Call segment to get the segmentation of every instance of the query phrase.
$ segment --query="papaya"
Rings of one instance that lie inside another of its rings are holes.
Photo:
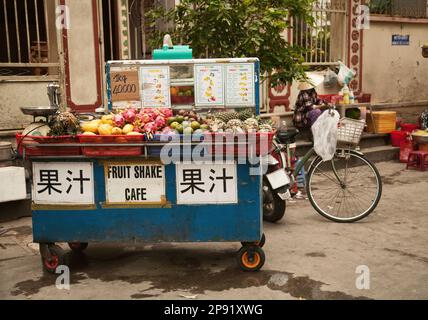
[[[131,132],[133,132],[134,128],[134,126],[130,124],[127,124],[127,126],[126,124],[122,130],[122,133],[126,135],[127,134]]]
[[[113,115],[109,114],[111,115],[106,115],[102,116],[101,121],[102,124],[106,124],[113,125]]]
[[[98,130],[99,124],[94,121],[89,121],[91,122],[84,122],[81,126],[82,131],[86,132],[90,132],[96,134],[98,133]]]
[[[107,124],[102,124],[98,127],[98,131],[100,135],[111,135],[112,133],[113,127],[111,125]]]
[[[122,129],[117,127],[114,127],[112,130],[112,135],[121,135],[122,133]]]

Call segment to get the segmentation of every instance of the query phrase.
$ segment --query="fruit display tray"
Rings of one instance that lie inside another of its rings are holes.
[[[82,146],[82,151],[83,155],[99,157],[110,156],[124,157],[127,156],[138,156],[142,155],[142,146],[120,146],[120,144],[127,144],[142,143],[144,140],[144,135],[78,135],[79,143],[92,144],[101,144],[98,146],[96,145],[88,147],[89,146]],[[118,146],[103,146],[103,144],[118,144]]]
[[[79,139],[75,136],[55,136],[57,137],[49,136],[34,136],[28,135],[16,134],[16,139],[18,148],[18,152],[22,157],[25,149],[25,156],[66,156],[81,155],[81,147],[73,145],[69,147],[65,146],[58,147],[58,146],[53,147],[45,146],[38,146],[38,144],[79,144]]]

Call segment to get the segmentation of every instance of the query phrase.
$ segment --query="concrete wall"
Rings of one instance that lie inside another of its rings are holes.
[[[414,101],[428,100],[428,59],[422,57],[420,46],[428,42],[428,23],[418,24],[420,23],[376,22],[372,21],[369,30],[364,30],[363,69],[363,91],[371,93],[373,102],[391,102]],[[410,35],[410,46],[392,46],[392,34],[406,35]]]
[[[34,82],[0,82],[0,130],[6,130],[21,129],[32,122],[32,117],[23,115],[20,109],[23,106],[49,106],[50,104],[46,92],[47,92],[46,87],[50,81],[46,82],[42,81]]]

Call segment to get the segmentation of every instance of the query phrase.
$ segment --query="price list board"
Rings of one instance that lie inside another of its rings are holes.
[[[255,97],[254,74],[254,64],[248,63],[240,63],[236,64],[227,64],[225,73],[226,77],[226,106],[255,106]]]

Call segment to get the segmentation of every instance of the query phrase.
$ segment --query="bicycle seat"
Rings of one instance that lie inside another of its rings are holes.
[[[276,136],[279,141],[284,144],[290,144],[296,142],[295,137],[299,134],[299,130],[295,129],[286,129],[288,130],[284,131],[281,130],[277,132]]]

